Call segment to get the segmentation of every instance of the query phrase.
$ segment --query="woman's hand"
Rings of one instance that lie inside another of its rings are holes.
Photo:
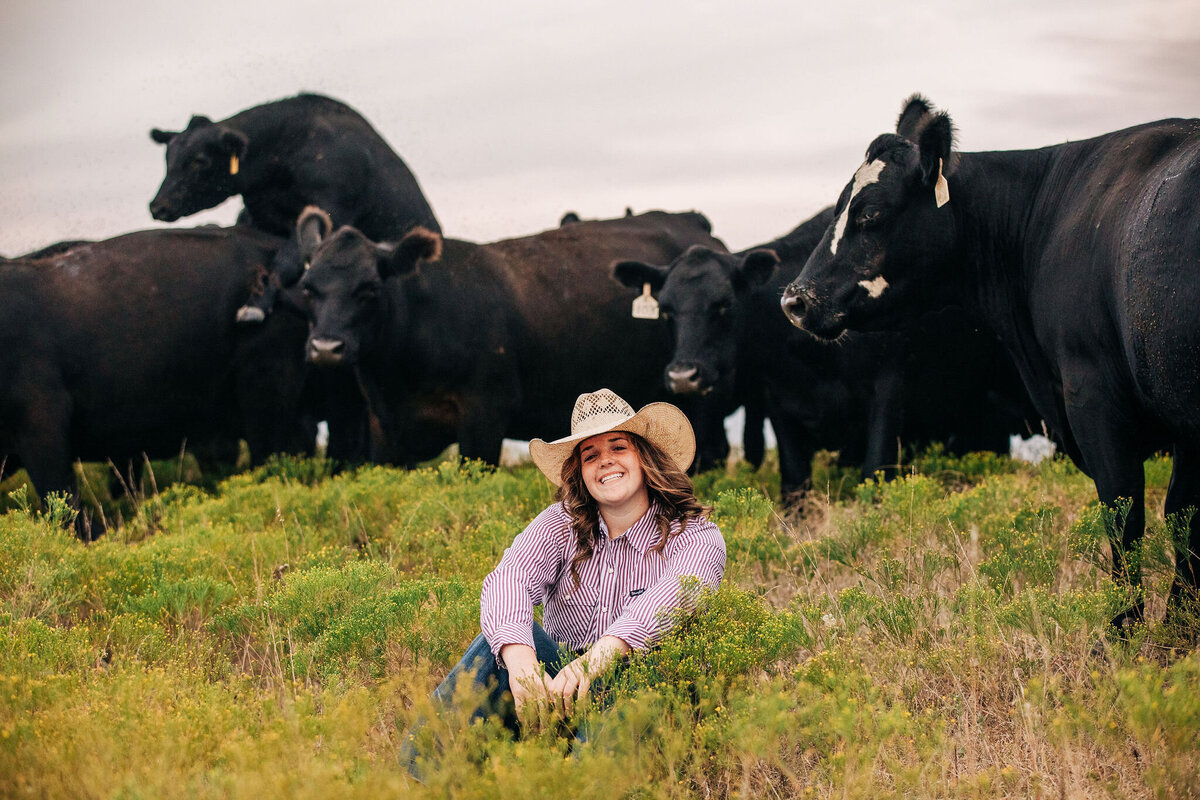
[[[509,689],[513,696],[518,718],[524,727],[532,731],[538,730],[544,713],[551,705],[551,680],[545,673],[543,666],[538,662],[534,649],[524,644],[509,644],[500,649],[500,655],[509,673]]]
[[[549,684],[551,699],[559,712],[568,717],[572,713],[577,699],[582,699],[588,692],[593,678],[603,673],[614,660],[623,656],[630,651],[630,647],[624,640],[614,636],[605,636],[596,641],[588,651],[565,666]]]

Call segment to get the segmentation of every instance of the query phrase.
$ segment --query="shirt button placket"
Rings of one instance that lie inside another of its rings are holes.
[[[604,560],[605,566],[603,572],[604,576],[601,589],[601,602],[605,604],[601,608],[601,629],[606,629],[611,622],[613,603],[615,590],[613,577],[614,571],[612,565],[613,547],[611,546],[605,549]]]

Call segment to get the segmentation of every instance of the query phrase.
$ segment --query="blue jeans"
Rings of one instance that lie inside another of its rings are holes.
[[[459,679],[465,674],[472,677],[473,686],[486,690],[487,694],[481,704],[471,713],[471,720],[496,715],[514,735],[520,735],[520,726],[510,688],[508,669],[498,667],[489,643],[482,633],[475,638],[462,657],[433,693],[432,697],[443,705],[450,705]],[[545,668],[547,674],[552,677],[578,654],[554,640],[535,622],[532,627],[534,646],[537,659]],[[424,722],[418,719],[403,737],[400,759],[414,777],[423,780],[416,761],[420,754],[416,746],[416,735]],[[577,733],[576,738],[582,742],[583,737]]]
[[[517,735],[520,731],[510,690],[508,669],[498,667],[489,644],[482,633],[473,641],[459,661],[433,693],[433,698],[447,705],[451,700],[460,676],[474,672],[474,687],[487,689],[486,699],[472,714],[471,719],[482,718],[493,715],[500,717],[507,728]],[[535,622],[532,627],[534,646],[537,659],[551,678],[577,654],[554,640]]]

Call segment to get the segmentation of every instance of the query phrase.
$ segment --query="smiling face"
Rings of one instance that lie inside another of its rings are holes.
[[[643,508],[650,504],[639,457],[628,435],[618,431],[600,434],[584,440],[579,446],[582,477],[587,490],[603,512],[624,509],[639,505]]]

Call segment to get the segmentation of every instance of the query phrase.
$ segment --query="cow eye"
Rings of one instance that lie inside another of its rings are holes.
[[[673,312],[667,309],[660,306],[660,310],[659,315],[664,320],[669,320],[673,316]]]
[[[880,221],[882,217],[882,212],[878,210],[862,212],[856,219],[856,226],[862,229],[870,228],[877,225]]]
[[[365,284],[356,288],[354,292],[355,297],[362,300],[374,300],[378,295],[378,287],[370,284]]]

